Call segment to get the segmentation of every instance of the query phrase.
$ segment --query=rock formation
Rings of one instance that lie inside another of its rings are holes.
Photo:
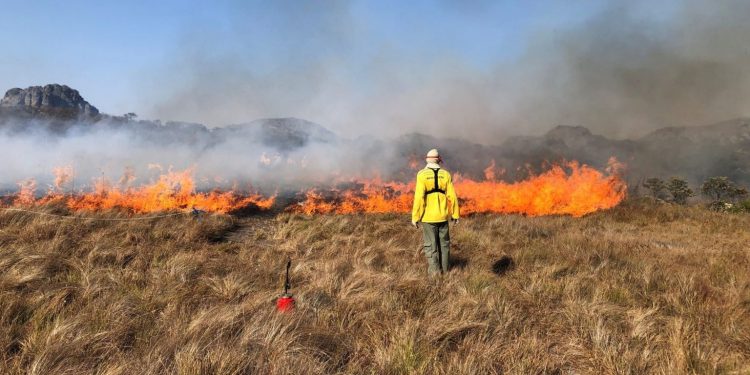
[[[90,104],[82,98],[78,91],[65,85],[53,84],[49,84],[44,86],[32,86],[25,89],[13,88],[7,91],[5,95],[0,101],[0,108],[5,108],[13,110],[34,113],[38,112],[51,115],[60,115],[64,117],[79,116],[93,117],[99,114],[98,109]]]

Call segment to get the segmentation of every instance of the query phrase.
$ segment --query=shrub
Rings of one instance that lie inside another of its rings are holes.
[[[657,199],[666,199],[667,190],[666,185],[664,181],[656,177],[652,177],[647,179],[643,184],[643,187],[647,188],[650,192],[653,197]]]
[[[672,196],[672,201],[678,204],[683,205],[687,203],[687,199],[695,195],[693,191],[685,180],[676,177],[672,177],[666,186],[666,188]]]
[[[712,199],[714,203],[717,202],[736,201],[748,195],[748,190],[745,188],[737,185],[726,177],[711,177],[706,180],[701,187],[702,194]]]
[[[736,212],[737,210],[736,206],[733,204],[728,202],[720,201],[712,201],[708,206],[708,208],[714,211],[723,212]]]
[[[741,201],[734,205],[734,211],[739,212],[750,212],[750,199],[746,199],[746,200]]]

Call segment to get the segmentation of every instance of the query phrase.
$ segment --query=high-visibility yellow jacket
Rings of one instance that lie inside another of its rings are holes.
[[[417,222],[436,223],[448,221],[450,218],[459,219],[459,209],[458,200],[455,192],[450,173],[443,169],[437,169],[437,187],[435,181],[436,174],[434,169],[426,168],[421,170],[417,173],[414,200],[412,214],[412,221]]]

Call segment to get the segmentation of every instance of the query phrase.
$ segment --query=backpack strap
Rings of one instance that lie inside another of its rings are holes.
[[[433,193],[439,193],[446,194],[445,190],[443,190],[439,188],[438,177],[439,168],[435,169],[431,168],[427,168],[430,169],[434,172],[434,185],[433,189],[430,190],[425,192],[425,196],[426,196]]]

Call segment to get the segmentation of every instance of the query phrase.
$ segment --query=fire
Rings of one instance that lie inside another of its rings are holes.
[[[493,159],[488,167],[484,169],[484,176],[486,181],[494,181],[505,173],[505,169],[497,169],[495,160]]]
[[[420,165],[420,161],[417,156],[416,154],[412,154],[411,156],[410,154],[408,165],[409,165],[409,169],[414,170],[418,170]]]
[[[466,213],[518,213],[533,216],[564,214],[579,217],[600,210],[614,207],[624,199],[626,194],[626,185],[620,177],[622,166],[611,158],[608,169],[610,174],[604,174],[591,167],[574,162],[555,166],[543,173],[525,180],[513,183],[490,181],[479,182],[468,179],[457,181],[455,185],[460,197],[464,199],[462,211]]]
[[[130,167],[126,167],[121,178],[120,177],[119,183],[121,186],[126,188],[130,186],[136,179],[135,172],[134,168]]]
[[[530,216],[553,215],[570,215],[576,217],[616,206],[626,197],[626,186],[621,177],[622,166],[612,157],[604,173],[575,161],[549,167],[547,171],[518,182],[504,182],[497,179],[504,171],[496,171],[494,160],[484,171],[485,180],[479,181],[454,174],[454,182],[463,215],[478,213],[524,214]],[[270,209],[275,204],[275,196],[267,197],[257,194],[238,194],[235,190],[223,191],[197,192],[192,169],[164,172],[152,183],[135,187],[131,186],[136,179],[134,169],[128,168],[116,185],[103,178],[96,179],[90,192],[63,194],[63,187],[74,175],[72,168],[55,169],[55,186],[43,197],[35,198],[36,181],[28,180],[19,183],[20,190],[12,199],[13,205],[40,205],[59,200],[74,211],[98,211],[118,208],[137,213],[198,209],[211,212],[224,213],[251,206],[264,210]],[[309,189],[299,193],[299,203],[284,208],[289,211],[307,214],[410,213],[414,196],[414,183],[390,182],[375,178],[370,180],[354,180],[347,182],[345,187],[330,189]],[[154,165],[150,169],[164,171],[161,167]]]
[[[14,200],[14,204],[26,206],[27,205],[32,205],[34,202],[34,193],[36,189],[36,181],[33,179],[28,179],[18,183],[19,187],[19,191]]]
[[[58,192],[62,192],[67,184],[72,181],[74,175],[74,171],[72,166],[66,166],[62,167],[57,167],[52,170],[55,176],[54,181],[54,185],[53,189]]]
[[[225,213],[252,205],[262,209],[269,209],[275,201],[275,197],[266,198],[256,194],[239,195],[231,191],[196,192],[192,169],[181,171],[168,171],[160,176],[156,182],[138,187],[128,187],[135,178],[133,168],[127,168],[118,185],[111,184],[106,178],[95,179],[92,192],[69,195],[62,195],[56,191],[51,191],[45,196],[37,199],[34,195],[36,185],[33,179],[20,183],[21,188],[13,203],[17,205],[39,205],[48,203],[53,200],[61,200],[71,209],[77,211],[97,211],[117,208],[130,210],[135,213],[148,213],[165,211],[198,209],[211,212]]]
[[[483,213],[522,214],[533,216],[563,214],[579,217],[598,210],[614,207],[625,198],[626,186],[620,175],[622,167],[615,159],[611,159],[605,175],[591,167],[574,162],[554,166],[545,172],[522,181],[511,183],[495,181],[494,163],[485,171],[486,181],[477,181],[457,176],[454,184],[460,200],[462,214]],[[290,210],[307,214],[328,213],[346,214],[355,212],[400,213],[410,212],[413,198],[413,184],[391,182],[386,184],[378,180],[359,182],[359,188],[329,191],[327,196],[318,191],[307,192],[305,200]]]
[[[395,182],[384,182],[378,178],[369,181],[351,182],[356,187],[339,190],[331,190],[324,192],[313,190],[305,192],[305,200],[294,207],[290,207],[291,211],[308,214],[323,214],[334,213],[338,214],[367,213],[378,213],[407,212],[411,210],[413,195],[413,187],[409,185]]]

